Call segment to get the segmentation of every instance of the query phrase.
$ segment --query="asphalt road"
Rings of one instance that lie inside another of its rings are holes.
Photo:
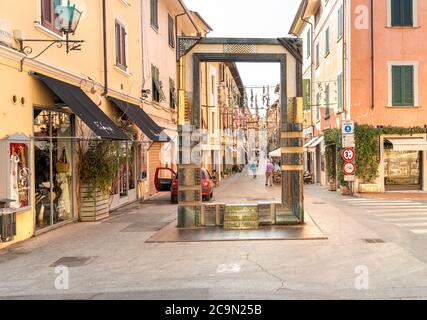
[[[408,200],[372,200],[350,199],[316,186],[306,186],[305,207],[319,227],[327,234],[329,240],[301,241],[248,241],[189,243],[144,243],[147,239],[176,218],[176,206],[169,203],[167,194],[143,204],[135,204],[123,209],[110,219],[102,222],[73,224],[37,237],[0,252],[0,299],[385,299],[427,299],[427,234],[413,231],[427,229],[422,223],[427,223],[427,202]],[[243,174],[232,178],[214,193],[219,197],[225,194],[234,199],[280,197],[280,188],[266,189],[262,182],[256,183]]]

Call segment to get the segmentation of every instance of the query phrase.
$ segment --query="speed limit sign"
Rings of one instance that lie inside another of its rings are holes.
[[[343,160],[348,162],[352,161],[355,157],[355,152],[353,148],[344,148],[341,155],[342,155]]]
[[[354,174],[356,170],[356,166],[351,162],[346,162],[345,164],[344,162],[343,168],[343,172],[347,175],[352,175]]]

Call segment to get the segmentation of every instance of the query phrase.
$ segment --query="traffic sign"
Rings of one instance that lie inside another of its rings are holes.
[[[355,138],[354,133],[352,134],[344,134],[342,137],[342,141],[344,149],[345,148],[354,148],[355,146]]]
[[[343,169],[342,167],[344,173],[347,175],[352,175],[354,174],[356,170],[356,166],[351,162],[346,162],[345,164],[344,162]]]
[[[354,121],[350,121],[344,120],[342,123],[342,131],[343,135],[350,134],[354,134],[354,130],[355,124],[354,126]]]
[[[355,157],[355,152],[353,148],[344,148],[341,155],[344,161],[352,161]]]

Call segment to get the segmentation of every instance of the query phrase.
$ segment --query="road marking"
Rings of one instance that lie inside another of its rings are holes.
[[[415,229],[413,230],[409,230],[413,233],[418,234],[427,234],[427,229]]]
[[[392,218],[386,219],[384,220],[390,222],[407,221],[427,221],[427,216],[425,217],[408,217]]]
[[[404,210],[403,210],[400,208],[381,208],[375,209],[371,208],[367,210],[367,212],[372,213],[386,213],[391,212],[389,213],[396,212],[408,213],[411,212],[426,212],[427,214],[427,208],[408,208]]]
[[[425,227],[427,226],[427,222],[424,222],[420,223],[401,223],[395,224],[396,226],[401,227]]]
[[[394,217],[411,216],[427,216],[427,214],[426,212],[414,213],[405,213],[399,212],[401,213],[379,213],[375,214],[375,216],[382,217]]]
[[[222,264],[218,265],[216,272],[217,273],[239,273],[241,269],[241,265],[239,264],[234,263],[232,264]]]
[[[357,206],[361,206],[366,207],[370,206],[387,207],[408,207],[406,208],[420,207],[427,208],[427,205],[420,203],[415,203],[411,204],[407,203],[380,203],[382,204],[376,203],[358,203]]]

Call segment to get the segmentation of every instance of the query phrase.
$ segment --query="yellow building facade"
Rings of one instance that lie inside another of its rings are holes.
[[[25,10],[8,0],[0,2],[0,143],[3,156],[1,174],[0,200],[10,199],[16,212],[16,235],[13,241],[0,243],[0,249],[56,227],[82,219],[80,192],[78,153],[85,141],[115,140],[120,150],[117,156],[118,170],[107,205],[110,210],[154,194],[153,166],[162,165],[162,158],[170,167],[174,161],[173,148],[163,146],[171,143],[176,131],[175,84],[177,80],[176,47],[176,35],[205,35],[210,29],[196,13],[190,12],[180,0],[136,1],[33,0],[25,2]],[[59,30],[61,14],[67,5],[74,6],[82,14],[75,33],[69,39],[85,41],[69,45],[81,45],[80,50],[66,51],[65,34]],[[124,131],[118,120],[129,121],[133,127],[131,136]]]

